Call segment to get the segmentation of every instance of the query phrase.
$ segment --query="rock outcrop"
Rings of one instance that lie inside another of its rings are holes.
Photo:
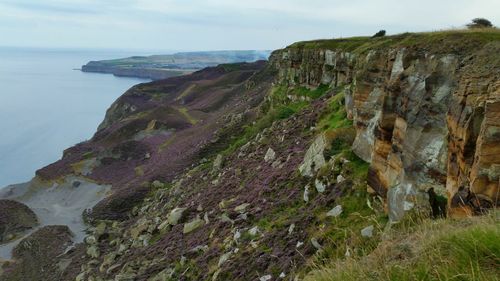
[[[23,240],[14,248],[13,253],[14,262],[8,263],[3,265],[4,274],[1,280],[30,280],[34,281],[59,280],[69,264],[72,260],[60,260],[59,258],[72,243],[72,234],[67,226],[45,226]]]
[[[38,224],[38,220],[34,212],[28,207],[22,203],[11,200],[0,200],[0,244],[7,242],[16,238],[28,230],[33,228]]]
[[[499,168],[500,159],[498,127],[499,74],[500,64],[497,54],[500,50],[500,42],[481,41],[480,34],[476,34],[475,42],[459,43],[469,35],[457,35],[455,39],[435,37],[433,41],[417,42],[422,38],[416,35],[401,35],[400,42],[395,43],[388,41],[384,47],[371,47],[372,42],[354,40],[345,44],[341,40],[298,43],[272,54],[270,61],[279,72],[279,81],[286,84],[313,87],[325,84],[335,87],[345,87],[345,104],[348,115],[353,120],[357,133],[353,146],[354,151],[363,159],[371,163],[368,182],[369,186],[387,199],[389,212],[393,220],[399,220],[403,214],[415,204],[425,204],[425,191],[433,188],[442,196],[448,197],[451,209],[466,209],[466,214],[497,205],[499,186]],[[417,43],[405,44],[405,40]],[[438,42],[446,42],[446,47]]]

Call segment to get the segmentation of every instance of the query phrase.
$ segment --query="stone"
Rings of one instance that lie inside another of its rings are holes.
[[[204,220],[203,220],[199,218],[195,218],[195,219],[188,223],[184,224],[183,231],[184,234],[187,234],[191,232],[204,225],[205,224]]]
[[[306,185],[304,189],[303,198],[304,202],[307,202],[305,203],[309,202],[309,185]]]
[[[102,236],[102,235],[106,233],[106,227],[107,227],[105,222],[103,221],[101,221],[96,227],[94,231],[94,235],[98,238]]]
[[[99,266],[99,271],[102,273],[107,272],[106,267],[113,264],[115,262],[117,255],[115,252],[112,252],[104,256],[103,261],[100,267]]]
[[[233,236],[233,240],[236,242],[238,242],[238,241],[241,237],[241,232],[238,230],[236,230]]]
[[[268,148],[268,149],[265,155],[264,160],[266,163],[269,162],[273,161],[275,159],[276,155],[275,151],[271,148]]]
[[[337,179],[337,183],[341,183],[345,181],[345,178],[340,174],[338,175],[336,181]]]
[[[315,181],[315,185],[316,189],[319,193],[323,193],[325,191],[326,187],[320,180],[316,179]]]
[[[171,280],[173,277],[175,273],[175,270],[171,268],[167,268],[156,274],[152,279],[148,279],[148,281],[158,281]]]
[[[226,262],[228,261],[233,253],[234,252],[228,252],[224,254],[219,258],[218,265],[219,268]]]
[[[85,281],[86,273],[87,272],[82,272],[80,273],[76,276],[75,281]]]
[[[167,220],[163,222],[158,226],[158,230],[163,231],[167,230],[170,225],[170,224]]]
[[[85,236],[85,240],[84,238],[86,244],[90,245],[94,245],[97,244],[97,240],[95,236],[94,235],[90,235],[86,237]]]
[[[215,159],[213,163],[212,171],[213,173],[217,173],[222,168],[223,162],[223,158],[222,154],[218,154]]]
[[[259,230],[258,226],[255,226],[249,230],[248,231],[249,235],[254,236],[256,236],[258,234]]]
[[[272,276],[270,275],[266,275],[261,277],[260,276],[259,281],[268,281],[272,279]]]
[[[158,180],[154,180],[156,181],[153,181],[152,186],[153,188],[157,188],[157,189],[165,187],[164,186],[164,184]]]
[[[142,218],[138,220],[136,224],[130,231],[131,236],[135,239],[138,238],[141,233],[145,231],[149,228],[149,222],[146,218]]]
[[[370,225],[366,227],[361,230],[361,234],[363,237],[370,238],[373,236],[374,226],[372,225]]]
[[[290,235],[294,232],[295,226],[295,224],[293,223],[289,226],[288,231],[288,235]]]
[[[100,252],[98,247],[95,245],[90,245],[92,246],[88,247],[86,252],[89,257],[94,258],[98,258],[100,256]]]
[[[233,220],[229,218],[229,216],[225,213],[220,216],[221,222],[225,222],[233,224],[234,222]]]
[[[129,246],[126,244],[120,244],[118,248],[118,253],[122,254],[126,252],[125,251],[129,249]]]
[[[302,176],[313,177],[314,173],[323,167],[326,163],[324,156],[324,151],[326,148],[327,144],[325,136],[322,134],[315,138],[315,140],[308,149],[306,153],[303,161],[299,167],[299,170]]]
[[[234,208],[234,211],[241,213],[244,213],[247,207],[251,205],[248,203],[244,203],[240,205],[239,205]]]
[[[329,211],[328,211],[326,215],[329,217],[338,217],[343,211],[343,209],[341,205],[337,205],[337,206],[333,208]]]
[[[174,208],[169,214],[167,218],[167,222],[171,225],[173,226],[178,224],[182,218],[186,208]]]
[[[321,250],[322,248],[322,247],[316,238],[314,238],[314,237],[310,239],[311,243],[317,250]]]

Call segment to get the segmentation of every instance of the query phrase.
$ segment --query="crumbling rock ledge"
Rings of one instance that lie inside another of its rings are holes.
[[[407,209],[411,209],[414,204],[426,204],[426,191],[432,188],[441,196],[446,196],[453,215],[478,213],[484,208],[496,206],[498,201],[500,166],[500,65],[500,42],[474,41],[458,44],[456,48],[445,49],[442,44],[409,44],[388,42],[384,47],[370,48],[370,42],[363,42],[355,46],[342,45],[342,40],[334,41],[322,41],[300,42],[273,53],[269,61],[279,72],[279,83],[309,87],[317,87],[322,84],[345,88],[345,106],[357,132],[353,147],[357,155],[370,163],[368,185],[379,194],[386,198],[391,219],[399,220]]]

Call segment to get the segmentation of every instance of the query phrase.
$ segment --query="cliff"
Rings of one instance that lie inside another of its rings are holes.
[[[489,208],[498,204],[499,180],[498,168],[500,164],[498,125],[498,111],[500,96],[499,80],[500,68],[498,33],[471,32],[463,33],[442,32],[427,34],[406,34],[379,40],[360,38],[343,40],[297,43],[286,49],[272,53],[271,62],[279,71],[279,80],[290,85],[344,87],[346,95],[345,101],[348,118],[352,119],[357,133],[352,148],[358,156],[370,163],[368,186],[387,199],[390,217],[394,220],[400,220],[405,207],[417,204],[421,193],[432,188],[440,194],[447,197],[453,214],[481,212],[482,208]]]
[[[500,33],[496,30],[477,30],[411,34],[377,38],[356,38],[300,42],[272,53],[269,62],[226,64],[208,68],[187,75],[136,85],[112,104],[98,130],[91,139],[66,150],[61,160],[39,170],[31,183],[9,187],[0,197],[23,202],[41,216],[34,203],[53,198],[81,198],[79,206],[69,201],[75,212],[80,212],[89,226],[83,234],[80,224],[68,225],[77,236],[73,247],[51,247],[51,251],[42,254],[30,245],[68,245],[68,229],[42,225],[14,246],[13,260],[2,262],[3,280],[22,280],[22,276],[36,277],[40,268],[53,268],[38,275],[47,280],[297,280],[314,275],[316,268],[343,261],[372,260],[387,248],[388,260],[410,273],[416,261],[413,257],[423,249],[438,248],[419,240],[415,233],[422,230],[413,224],[434,226],[429,217],[482,215],[497,206],[500,158],[498,129],[500,90]],[[470,277],[483,269],[485,278],[495,276],[495,248],[487,244],[480,254],[475,246],[466,248],[460,256],[469,266],[479,254],[486,261],[474,267],[452,267],[446,274]],[[475,230],[488,219],[468,219],[464,232],[459,232],[460,223],[440,222],[442,229],[459,237],[484,237],[484,241],[495,240],[495,226]],[[426,270],[409,274],[407,279],[440,277],[439,262],[429,259],[418,264]],[[434,243],[449,238],[433,228]],[[47,217],[59,219],[57,210],[49,209]],[[420,241],[415,245],[406,245],[400,241]]]

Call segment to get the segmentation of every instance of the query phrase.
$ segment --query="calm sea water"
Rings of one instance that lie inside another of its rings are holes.
[[[133,85],[147,80],[131,78],[120,78],[104,74],[84,73],[73,69],[78,68],[90,60],[97,60],[137,55],[145,55],[146,53],[119,51],[60,50],[0,48],[0,188],[10,184],[28,181],[33,177],[36,170],[59,159],[64,149],[91,137],[104,117],[106,110],[116,98]]]

